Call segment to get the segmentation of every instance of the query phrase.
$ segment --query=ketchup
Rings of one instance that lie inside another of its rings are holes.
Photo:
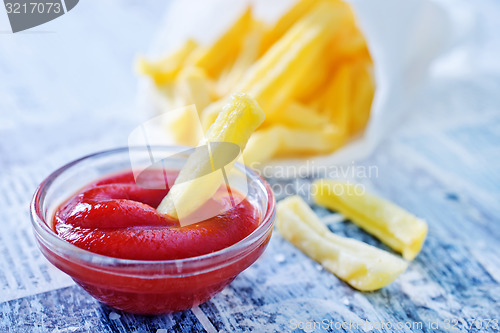
[[[53,228],[59,237],[81,248],[95,253],[117,258],[141,260],[159,260],[182,259],[206,254],[226,248],[245,238],[258,227],[260,215],[248,200],[242,198],[237,205],[227,197],[214,195],[213,203],[228,208],[218,215],[198,223],[180,227],[177,220],[160,214],[155,209],[168,192],[168,188],[163,190],[165,176],[163,170],[157,170],[148,173],[146,188],[136,184],[132,171],[111,176],[89,184],[59,207],[53,217]],[[169,177],[176,177],[175,173],[169,172]],[[232,190],[233,195],[241,195]]]

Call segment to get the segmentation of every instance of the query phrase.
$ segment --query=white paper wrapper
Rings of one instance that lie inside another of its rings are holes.
[[[403,119],[410,105],[424,83],[431,63],[447,50],[457,38],[453,15],[449,7],[430,0],[351,0],[360,27],[366,36],[374,63],[376,86],[376,91],[372,107],[370,121],[363,135],[332,154],[303,159],[284,159],[276,160],[260,165],[266,167],[266,175],[273,175],[273,169],[278,169],[281,175],[285,165],[288,170],[292,166],[313,172],[315,167],[322,168],[334,165],[349,164],[369,156],[382,141]],[[208,44],[227,28],[246,7],[251,2],[254,6],[256,15],[265,21],[273,21],[293,4],[294,0],[253,0],[245,1],[223,0],[175,0],[169,7],[162,27],[149,55],[151,58],[159,57],[182,43],[186,38],[191,37]],[[138,107],[146,116],[151,117],[163,111],[161,107],[161,101],[152,84],[147,78],[142,78],[139,86]]]

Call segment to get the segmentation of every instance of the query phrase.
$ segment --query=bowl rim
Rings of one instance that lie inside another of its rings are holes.
[[[95,269],[108,272],[111,268],[113,273],[122,275],[144,277],[140,274],[133,274],[133,267],[142,269],[146,267],[161,269],[163,275],[171,275],[164,268],[175,268],[176,276],[199,274],[217,269],[231,264],[243,254],[259,246],[265,239],[265,235],[272,230],[275,218],[276,201],[271,187],[262,177],[249,167],[237,162],[234,166],[243,171],[252,181],[256,181],[267,199],[267,207],[263,207],[260,225],[246,237],[232,245],[217,251],[198,256],[180,259],[158,260],[145,260],[117,258],[95,253],[77,246],[60,238],[48,225],[42,210],[42,204],[45,199],[45,193],[56,179],[66,171],[82,162],[95,158],[104,157],[114,154],[124,153],[133,150],[160,149],[188,149],[193,148],[174,145],[138,147],[122,147],[105,150],[83,156],[64,165],[54,171],[42,181],[35,191],[30,204],[30,216],[35,235],[39,242],[40,247],[42,242],[52,252],[57,251],[57,256],[61,257],[60,251],[65,259],[77,259],[79,264],[84,264]],[[207,267],[203,270],[198,270],[184,274],[179,271],[179,267],[186,269],[195,269],[204,263]]]

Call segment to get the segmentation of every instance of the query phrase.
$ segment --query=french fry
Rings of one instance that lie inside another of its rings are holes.
[[[352,137],[357,134],[365,128],[369,119],[375,88],[371,62],[361,59],[354,61],[345,62],[340,65],[333,75],[331,80],[327,85],[315,106],[324,112],[324,114],[328,114],[332,123],[339,128],[345,139]]]
[[[426,237],[428,227],[424,220],[419,219],[403,209],[388,201],[368,193],[360,193],[356,185],[330,180],[323,179],[314,182],[312,190],[315,203],[333,210],[337,211],[396,251],[402,253],[403,257],[408,260],[412,260],[417,256],[421,249]]]
[[[211,103],[213,92],[213,85],[202,69],[190,66],[185,68],[179,73],[177,81],[177,93],[182,100],[184,105],[195,104],[197,109],[202,110]]]
[[[166,82],[160,86],[156,86],[156,90],[157,94],[153,95],[158,103],[162,112],[171,110],[179,108],[187,105],[178,92],[178,87],[175,80],[174,82]]]
[[[277,219],[276,223],[278,230],[282,236],[307,255],[331,272],[358,290],[369,291],[380,289],[395,280],[407,267],[407,262],[385,251],[356,240],[338,236],[329,231],[307,204],[299,196],[293,196],[277,203]]]
[[[136,64],[138,72],[149,76],[153,79],[156,85],[161,85],[173,81],[185,63],[188,56],[199,46],[194,40],[188,39],[182,46],[159,61],[153,62],[147,60],[143,58],[139,58]]]
[[[337,127],[343,138],[345,140],[350,132],[349,133],[350,128],[351,108],[351,89],[353,77],[351,68],[344,65],[339,68],[326,88],[322,99],[319,103],[318,107],[326,113],[329,117],[331,122]]]
[[[277,125],[268,128],[259,130],[254,134],[254,138],[250,140],[246,150],[243,154],[245,163],[249,165],[256,162],[263,162],[273,157],[303,154],[313,154],[330,152],[338,148],[342,144],[341,137],[335,127],[328,125],[319,130],[292,129],[281,125]]]
[[[327,124],[322,130],[300,130],[290,129],[286,127],[280,127],[281,137],[281,145],[277,155],[287,155],[301,153],[310,154],[331,152],[340,147],[342,143],[342,138],[336,127]]]
[[[353,64],[353,72],[356,79],[352,81],[351,106],[352,104],[351,115],[351,119],[349,129],[350,136],[360,133],[366,126],[369,120],[372,102],[374,97],[375,89],[375,84],[373,74],[372,64],[365,61],[361,61]]]
[[[217,78],[220,74],[227,64],[232,64],[240,51],[242,44],[242,36],[245,36],[250,30],[254,23],[250,6],[220,38],[207,48],[203,49],[192,56],[190,60],[194,65],[205,69],[208,75],[213,78]]]
[[[328,117],[320,113],[316,110],[298,102],[290,102],[282,111],[270,118],[266,119],[266,123],[273,124],[281,124],[290,128],[307,129],[320,129],[329,121]]]
[[[329,60],[325,55],[320,55],[316,61],[314,67],[309,73],[306,79],[299,81],[295,89],[294,95],[290,97],[292,102],[295,100],[303,104],[308,104],[310,109],[315,109],[309,103],[311,99],[316,93],[319,90],[326,84],[331,74],[328,68],[329,64]],[[286,107],[286,102],[284,108],[281,108],[278,113],[281,113]],[[323,70],[317,70],[321,68]]]
[[[199,121],[198,113],[194,105],[173,109],[164,115],[162,125],[178,144],[186,146],[196,146],[201,139],[203,135]]]
[[[270,160],[276,153],[279,149],[281,139],[279,131],[274,128],[270,128],[257,131],[251,136],[244,151],[243,156],[243,160],[246,165],[255,168],[262,162]]]
[[[281,16],[271,29],[267,31],[262,40],[262,44],[261,48],[263,53],[266,51],[288,31],[293,25],[307,13],[308,13],[313,6],[317,3],[317,0],[299,0],[282,16]]]
[[[173,186],[157,208],[158,212],[177,218],[182,227],[188,217],[212,197],[223,183],[221,173],[215,171],[214,166],[218,161],[214,160],[214,156],[226,155],[228,146],[220,145],[209,148],[209,155],[206,154],[206,150],[197,150],[191,154],[177,177]],[[205,135],[204,139],[200,141],[199,146],[212,143],[232,143],[238,146],[243,151],[250,136],[263,121],[266,116],[255,100],[245,94],[232,94],[230,102],[224,108]],[[235,160],[224,166],[230,169]]]
[[[371,59],[364,36],[356,25],[354,20],[350,25],[345,27],[342,31],[333,38],[331,45],[329,48],[330,54],[329,56],[331,64],[335,65],[344,60],[348,61],[364,55]]]
[[[221,74],[217,82],[216,88],[216,92],[219,97],[227,96],[245,74],[248,69],[259,57],[260,43],[265,29],[262,22],[255,20],[252,23],[252,28],[244,38],[241,50],[233,64],[227,70]]]
[[[207,131],[217,118],[224,105],[224,99],[220,99],[220,100],[213,102],[206,107],[206,108],[202,110],[200,119],[202,124],[203,131]]]

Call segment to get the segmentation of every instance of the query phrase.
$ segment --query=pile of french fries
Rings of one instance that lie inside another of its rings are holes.
[[[257,19],[249,7],[212,45],[201,45],[193,40],[188,40],[174,52],[157,61],[138,60],[138,70],[152,79],[158,91],[165,101],[163,112],[195,103],[200,118],[190,116],[179,117],[165,126],[179,144],[195,146],[200,138],[200,131],[191,130],[198,127],[200,119],[204,132],[210,127],[230,95],[235,92],[245,92],[256,99],[266,114],[266,120],[253,135],[248,144],[244,156],[245,163],[249,165],[278,157],[295,157],[307,155],[324,154],[332,152],[363,131],[368,122],[375,89],[372,60],[364,37],[357,25],[351,6],[339,0],[300,0],[271,26]]]

